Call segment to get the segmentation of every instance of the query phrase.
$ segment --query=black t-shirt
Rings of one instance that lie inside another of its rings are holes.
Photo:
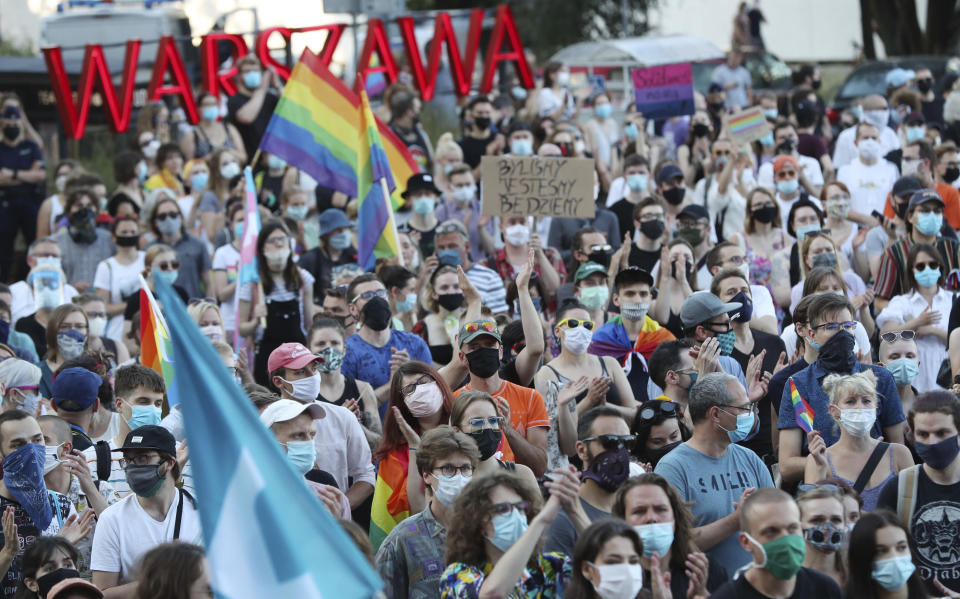
[[[227,102],[228,114],[228,119],[237,129],[241,136],[247,156],[253,156],[257,149],[271,117],[278,103],[278,97],[274,91],[270,90],[266,95],[260,110],[253,122],[246,124],[239,122],[236,117],[237,112],[252,98],[240,92],[228,98]]]
[[[140,295],[139,290],[137,292],[132,294],[125,299],[126,306],[124,310],[124,320],[131,320],[133,316],[140,311]],[[173,285],[174,291],[178,294],[186,305],[189,301],[189,297],[185,289],[178,285]]]
[[[44,359],[47,350],[46,335],[46,331],[45,327],[36,321],[35,314],[19,318],[15,325],[15,330],[28,335],[34,343],[37,353],[38,358]]]
[[[640,249],[635,244],[631,244],[628,262],[629,266],[636,266],[642,268],[648,272],[651,272],[658,262],[661,256],[661,249],[650,251]]]
[[[754,339],[754,347],[750,355],[746,355],[734,348],[731,357],[739,363],[745,375],[746,374],[749,360],[753,355],[759,354],[761,350],[766,350],[762,368],[763,372],[773,372],[781,354],[784,350],[783,341],[777,336],[761,331],[751,329]],[[761,458],[765,455],[773,453],[771,434],[771,400],[769,394],[758,402],[758,410],[759,428],[757,433],[752,439],[739,443],[754,451]]]
[[[803,567],[797,574],[795,589],[788,599],[806,599],[814,597],[818,599],[840,599],[844,596],[837,582],[828,576],[817,571]],[[767,595],[760,593],[749,583],[744,575],[736,580],[729,581],[711,594],[711,599],[769,599]]]
[[[708,570],[707,589],[711,594],[729,580],[726,569],[713,560],[708,560]],[[687,592],[689,585],[689,580],[684,569],[671,569],[671,581],[670,586],[673,597],[678,599],[687,597]]]
[[[61,494],[52,495],[47,493],[53,512],[53,517],[46,530],[41,531],[33,520],[18,502],[4,497],[0,497],[0,513],[4,512],[8,507],[14,507],[14,520],[17,527],[17,533],[20,549],[0,583],[0,597],[5,598],[14,597],[21,578],[22,558],[25,548],[32,543],[45,532],[49,534],[56,534],[68,516],[71,507],[69,498]],[[0,529],[0,546],[5,542],[2,531]]]
[[[622,240],[627,233],[632,235],[635,228],[633,214],[636,205],[625,198],[622,198],[610,206],[609,210],[615,214],[618,220],[620,229],[619,239]]]
[[[495,140],[496,134],[491,131],[488,137],[480,139],[469,136],[464,136],[456,141],[461,148],[464,156],[464,162],[474,169],[479,166],[483,155],[485,155],[487,146]]]
[[[960,509],[960,483],[949,485],[940,485],[933,482],[921,466],[917,481],[917,494],[914,501],[914,508],[910,523],[910,528],[914,543],[917,570],[933,596],[941,596],[931,583],[935,575],[944,586],[954,591],[960,591]],[[878,507],[885,507],[896,512],[898,493],[898,478],[892,478],[883,488],[878,499]]]
[[[23,140],[12,146],[0,141],[0,168],[22,171],[29,170],[36,161],[43,162],[42,150],[31,140]],[[0,200],[7,198],[12,199],[33,199],[42,200],[41,184],[21,183],[17,185],[0,187]]]

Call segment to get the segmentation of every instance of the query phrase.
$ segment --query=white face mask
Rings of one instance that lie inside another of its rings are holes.
[[[507,227],[504,231],[504,241],[510,245],[519,246],[526,244],[530,238],[530,229],[525,225],[521,224],[517,224]]]
[[[452,476],[434,475],[438,482],[434,495],[440,503],[447,507],[452,507],[455,501],[464,487],[472,480],[472,476],[467,476],[461,473]]]
[[[222,327],[218,325],[209,325],[200,328],[202,334],[208,338],[212,342],[218,342],[223,341],[224,336],[224,332]]]
[[[294,399],[303,403],[309,403],[314,401],[318,398],[321,381],[321,377],[319,373],[313,374],[315,375],[294,381],[287,381],[281,378],[281,381],[288,383],[293,387],[291,394]]]
[[[97,317],[89,319],[89,333],[91,337],[103,337],[108,320],[102,317]]]
[[[471,185],[467,186],[459,187],[453,189],[452,196],[458,203],[464,204],[470,201],[475,196],[477,189],[477,185]]]
[[[876,410],[871,408],[864,409],[841,409],[840,414],[841,425],[847,432],[856,437],[864,437],[868,436],[876,420]]]
[[[633,599],[642,587],[642,564],[621,563],[617,564],[597,565],[589,564],[598,571],[600,578],[600,584],[592,583],[597,594],[602,599]]]
[[[413,393],[405,398],[405,404],[415,418],[421,418],[435,414],[440,410],[443,400],[442,394],[438,386],[435,382],[422,384],[417,386]]]
[[[57,455],[60,448],[63,444],[53,446],[45,446],[45,450],[44,475],[46,475],[59,466],[63,462]]]
[[[268,263],[273,266],[285,266],[291,252],[290,247],[285,247],[281,249],[277,250],[264,251],[264,256]]]
[[[566,330],[563,340],[563,346],[576,355],[581,355],[585,353],[592,339],[592,330],[588,330],[582,326]]]

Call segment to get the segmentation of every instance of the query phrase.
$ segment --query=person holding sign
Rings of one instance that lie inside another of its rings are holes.
[[[527,262],[528,250],[532,248],[536,252],[535,273],[543,282],[545,290],[549,296],[554,295],[566,276],[566,269],[560,254],[555,248],[545,247],[540,236],[535,233],[531,234],[532,224],[530,217],[522,216],[505,216],[500,219],[500,227],[504,242],[504,248],[496,251],[491,258],[486,261],[486,266],[496,271],[504,281],[516,279],[520,270]]]

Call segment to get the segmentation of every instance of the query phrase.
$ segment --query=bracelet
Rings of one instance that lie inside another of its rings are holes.
[[[418,450],[418,448],[414,447],[408,447],[409,451],[414,451],[414,452]]]

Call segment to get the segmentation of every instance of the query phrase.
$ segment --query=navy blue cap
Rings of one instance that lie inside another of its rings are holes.
[[[21,118],[21,113],[19,109],[15,106],[10,105],[5,107],[0,115],[0,118],[9,119],[17,119]]]
[[[658,186],[668,181],[671,181],[678,177],[683,178],[683,171],[675,164],[667,164],[662,166],[656,174],[656,179]]]
[[[903,176],[896,180],[892,187],[892,194],[900,198],[909,198],[915,192],[923,189],[923,187],[919,180],[911,176]]]
[[[699,204],[687,204],[677,216],[678,219],[682,217],[688,217],[696,219],[705,219],[709,220],[710,216],[707,208]]]
[[[925,203],[932,202],[938,203],[942,207],[946,206],[939,193],[931,189],[923,189],[914,193],[910,198],[908,207],[911,208]]]
[[[79,367],[73,367],[62,370],[54,380],[52,390],[52,403],[59,409],[63,409],[60,404],[65,401],[72,401],[79,407],[78,411],[84,411],[93,406],[98,397],[98,392],[103,380],[101,376],[85,368]]]
[[[336,208],[329,208],[318,215],[319,227],[318,235],[321,237],[343,227],[352,227],[352,224],[343,211]]]

